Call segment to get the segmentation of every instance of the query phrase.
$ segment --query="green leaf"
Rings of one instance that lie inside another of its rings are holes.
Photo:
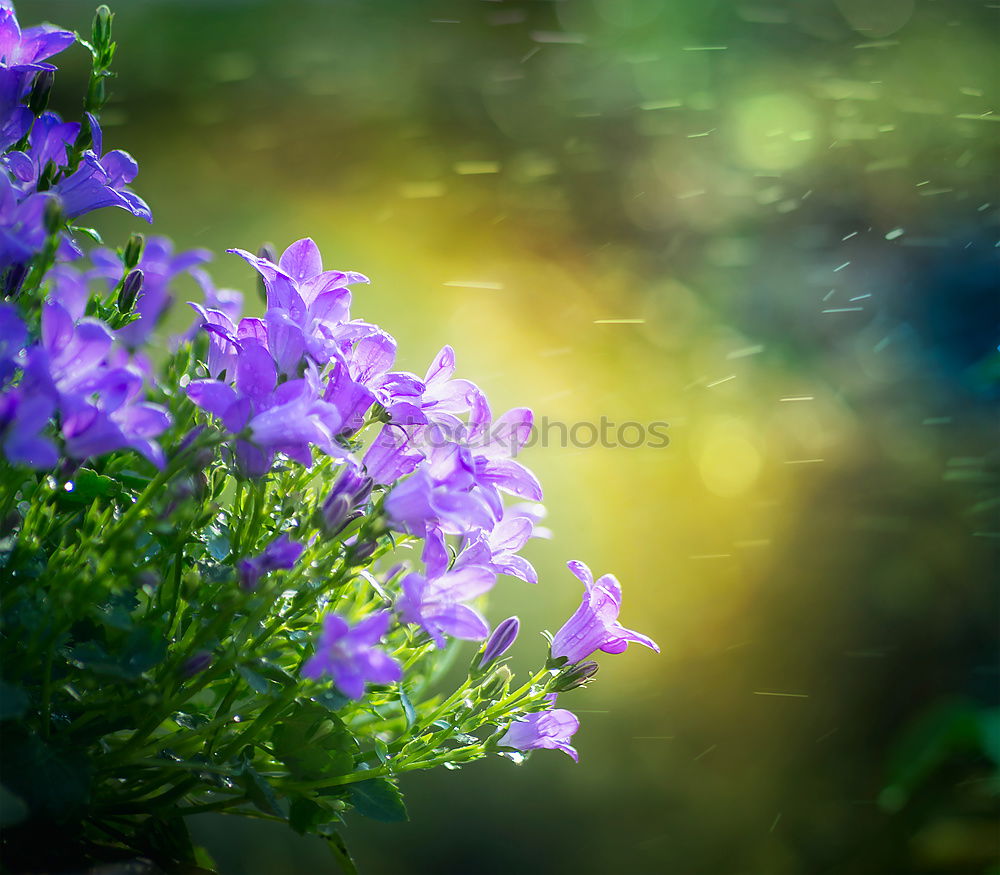
[[[286,765],[293,776],[305,780],[314,780],[325,777],[333,777],[350,773],[354,766],[354,756],[358,749],[357,743],[339,718],[312,702],[303,702],[296,711],[284,718],[273,730],[272,739],[275,755]]]
[[[299,795],[292,800],[289,809],[288,821],[293,830],[302,835],[314,832],[319,826],[330,821],[334,816],[330,810],[317,802]]]
[[[259,809],[265,813],[284,817],[284,813],[279,804],[278,799],[273,789],[263,776],[258,773],[248,762],[244,762],[242,772],[239,779],[241,784],[246,792],[247,798]]]
[[[63,492],[60,496],[62,501],[75,504],[91,504],[95,498],[111,496],[120,492],[120,485],[110,477],[102,475],[88,468],[81,468],[74,476],[72,481],[73,487],[70,491]]]
[[[196,862],[195,849],[183,817],[162,818],[153,816],[147,819],[143,825],[138,837],[140,842],[150,857],[163,867],[170,867],[171,871],[178,868],[177,864],[184,864],[184,871],[190,871],[188,867]]]
[[[209,535],[205,542],[210,555],[217,561],[222,561],[231,553],[231,546],[228,530],[215,529],[210,531]]]
[[[400,685],[399,693],[402,707],[406,720],[407,730],[415,724],[417,717],[415,709],[413,705],[402,686]]]
[[[87,641],[71,649],[67,655],[72,662],[89,671],[121,680],[132,681],[162,661],[166,653],[166,642],[157,633],[153,627],[137,626],[128,635],[121,650],[111,654],[95,641]]]
[[[255,692],[262,695],[269,695],[275,691],[278,685],[274,682],[269,680],[247,666],[242,665],[237,668],[240,675]]]
[[[80,233],[88,237],[99,245],[103,245],[103,239],[97,230],[89,227],[79,226],[71,226],[70,229],[73,233]],[[80,40],[83,45],[92,51],[92,48],[86,41]]]
[[[328,845],[332,853],[343,872],[343,875],[358,875],[358,870],[354,861],[342,837],[338,833],[334,832],[327,836]]]
[[[27,694],[19,687],[0,680],[0,721],[20,719],[26,711],[29,701]]]
[[[89,797],[91,772],[88,760],[79,753],[55,750],[35,735],[5,737],[0,748],[3,778],[8,790],[23,800],[33,815],[55,819],[69,818],[82,809]]]
[[[408,814],[401,793],[394,783],[385,778],[378,778],[349,785],[349,799],[359,813],[367,817],[383,822],[400,822],[408,820]]]
[[[331,688],[313,697],[313,701],[321,705],[329,711],[336,713],[342,710],[351,700],[339,693],[335,689]],[[306,639],[312,637],[306,632],[302,637]]]

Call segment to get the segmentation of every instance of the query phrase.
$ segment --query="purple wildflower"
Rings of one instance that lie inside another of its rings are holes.
[[[41,469],[52,468],[58,461],[58,454],[54,443],[42,434],[48,424],[55,409],[52,399],[44,395],[23,393],[16,389],[0,394],[0,446],[7,461],[12,464]]]
[[[482,530],[468,537],[464,553],[476,551],[477,563],[487,566],[497,573],[508,574],[530,583],[538,583],[537,572],[528,560],[518,554],[530,538],[535,535],[535,517],[521,507],[508,507],[490,531]]]
[[[402,669],[397,661],[376,646],[389,629],[390,615],[389,611],[381,611],[364,618],[352,627],[339,615],[330,612],[324,617],[322,630],[315,654],[303,665],[302,676],[318,680],[324,674],[331,676],[337,687],[347,696],[359,700],[363,695],[366,682],[388,684],[402,679]]]
[[[318,377],[314,367],[306,370],[304,377],[279,384],[275,362],[265,347],[248,336],[236,341],[241,347],[235,357],[235,387],[219,380],[195,380],[188,385],[187,394],[196,405],[221,419],[226,428],[236,435],[249,428],[249,440],[241,438],[236,441],[236,456],[248,476],[261,477],[269,471],[276,452],[282,452],[307,468],[312,464],[311,443],[329,455],[341,457],[347,455],[332,439],[338,433],[343,417],[334,405],[319,399]]]
[[[28,336],[27,331],[15,307],[7,304],[0,304],[0,387],[4,386],[12,377],[21,358]]]
[[[421,626],[440,648],[445,644],[445,635],[468,640],[484,640],[489,633],[489,626],[479,612],[463,603],[488,591],[495,583],[496,575],[487,568],[470,565],[457,569],[448,570],[449,556],[443,535],[437,530],[429,530],[424,550],[425,574],[414,572],[407,575],[401,581],[402,593],[395,606],[403,621]]]
[[[578,762],[578,751],[568,742],[579,729],[579,720],[570,710],[551,708],[551,709],[526,715],[511,723],[506,733],[501,737],[499,744],[525,752],[535,749],[554,749],[561,750]],[[549,698],[554,701],[555,696]]]
[[[400,478],[414,471],[423,460],[423,455],[414,448],[411,436],[403,427],[387,424],[380,431],[366,452],[363,461],[366,472],[376,484],[385,485],[393,484]]]
[[[51,64],[42,63],[48,58],[63,51],[76,40],[72,32],[60,30],[52,25],[46,24],[30,27],[21,31],[11,0],[1,0],[0,5],[0,66],[9,68],[34,70],[55,69]]]
[[[614,654],[623,652],[630,642],[640,643],[659,653],[659,647],[653,640],[646,636],[622,626],[618,621],[621,604],[621,587],[614,575],[606,574],[595,581],[590,570],[584,563],[575,560],[566,563],[571,572],[584,583],[586,589],[581,606],[554,636],[551,651],[553,658],[566,657],[569,663],[576,663],[598,650]]]
[[[305,548],[303,544],[290,540],[287,534],[283,533],[269,543],[262,553],[255,557],[240,560],[238,564],[241,586],[245,589],[250,590],[255,589],[261,577],[268,572],[275,570],[288,570],[294,567]]]
[[[52,189],[62,200],[64,213],[67,218],[74,218],[97,209],[110,206],[119,207],[148,222],[152,222],[152,214],[145,201],[126,187],[138,174],[138,165],[129,154],[121,150],[114,150],[102,155],[102,132],[96,118],[88,113],[93,145],[91,149],[84,153],[78,169],[72,174],[58,182]]]
[[[359,273],[332,270],[324,271],[319,250],[311,239],[305,238],[290,245],[282,255],[277,264],[241,249],[226,250],[242,257],[258,271],[264,281],[267,299],[266,319],[269,335],[274,334],[269,346],[282,371],[291,372],[303,354],[308,352],[318,364],[324,365],[335,355],[341,342],[350,338],[350,331],[345,336],[344,325],[349,317],[351,295],[346,286],[369,280]]]
[[[401,529],[420,536],[428,526],[439,527],[452,534],[465,534],[474,529],[492,529],[498,513],[484,498],[479,490],[474,460],[467,449],[456,444],[431,449],[426,462],[410,477],[395,486],[386,498],[385,509],[392,524]]]
[[[18,193],[5,172],[0,172],[0,270],[15,265],[21,265],[42,249],[47,236],[44,221],[45,207],[54,197],[48,193],[33,194],[22,200],[18,201]]]

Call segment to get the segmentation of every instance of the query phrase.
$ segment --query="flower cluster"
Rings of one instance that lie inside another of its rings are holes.
[[[596,579],[580,561],[568,565],[586,588],[580,607],[555,635],[541,669],[518,688],[504,660],[521,627],[515,616],[490,629],[482,598],[505,576],[536,585],[539,574],[522,552],[532,538],[545,537],[541,485],[517,457],[531,434],[532,412],[518,407],[495,418],[481,388],[456,374],[455,352],[445,345],[421,377],[396,366],[397,341],[381,327],[351,316],[353,289],[369,281],[359,272],[326,269],[314,240],[300,238],[281,253],[228,250],[249,263],[266,295],[262,315],[242,315],[243,295],[215,288],[204,268],[209,252],[175,252],[168,238],[134,235],[119,250],[85,242],[100,237],[77,220],[108,205],[150,222],[148,206],[128,188],[138,169],[129,154],[104,150],[98,118],[113,52],[110,12],[99,8],[88,47],[93,63],[83,122],[65,122],[46,108],[56,69],[46,60],[74,43],[74,35],[46,25],[21,31],[10,2],[0,0],[0,413],[0,558],[5,634],[0,640],[4,718],[0,723],[0,758],[28,826],[71,814],[100,827],[100,811],[130,811],[107,834],[146,854],[147,821],[148,812],[167,810],[171,830],[186,812],[255,807],[300,829],[332,836],[345,807],[391,821],[403,811],[394,780],[405,771],[548,748],[578,756],[570,742],[580,722],[554,700],[594,677],[594,652],[620,653],[633,641],[657,650],[652,640],[619,624],[622,588],[611,574]],[[163,345],[157,333],[174,297],[173,280],[186,272],[205,290],[191,329]],[[464,641],[482,642],[460,687],[447,697],[435,691],[446,661]],[[58,786],[80,791],[66,807],[18,763],[58,763]]]

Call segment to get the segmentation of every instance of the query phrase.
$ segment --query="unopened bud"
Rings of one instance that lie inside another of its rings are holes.
[[[107,5],[103,4],[97,8],[93,21],[92,30],[92,43],[98,51],[106,48],[111,43],[111,37],[113,14]]]
[[[143,285],[144,275],[142,270],[134,269],[127,274],[123,282],[118,296],[117,305],[119,311],[126,314],[131,312],[135,304]]]
[[[140,233],[133,233],[129,238],[127,243],[123,251],[122,258],[126,267],[130,269],[137,266],[141,258],[145,242],[145,237]]]
[[[372,491],[373,480],[356,468],[348,466],[338,478],[320,509],[320,515],[324,529],[331,536],[337,534],[351,521],[359,517],[359,507],[367,501]]]
[[[483,669],[495,661],[510,649],[519,634],[519,620],[515,615],[499,623],[488,639],[485,645],[478,663],[478,668]]]
[[[550,692],[565,692],[582,686],[589,682],[600,668],[597,662],[589,660],[568,667],[555,677],[549,687]]]
[[[487,700],[495,700],[505,695],[513,676],[512,672],[507,665],[502,665],[492,674],[480,688],[480,693],[481,697]]]
[[[28,99],[28,108],[35,116],[39,116],[47,108],[51,91],[53,86],[55,74],[55,70],[42,70],[35,76]]]
[[[355,565],[359,565],[367,561],[374,553],[378,545],[376,539],[371,539],[361,542],[357,542],[351,546],[348,556],[350,563]]]
[[[3,279],[3,292],[6,297],[14,297],[19,292],[28,272],[28,264],[12,264],[4,274]]]
[[[182,666],[181,671],[182,676],[186,678],[190,678],[200,673],[209,667],[212,662],[212,652],[205,650],[201,650],[192,655]]]

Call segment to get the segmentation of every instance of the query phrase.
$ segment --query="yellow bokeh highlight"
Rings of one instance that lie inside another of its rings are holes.
[[[725,498],[738,496],[748,491],[755,483],[761,470],[762,456],[750,429],[742,420],[731,417],[716,417],[709,421],[700,440],[697,462],[701,478],[707,488],[714,494]]]

